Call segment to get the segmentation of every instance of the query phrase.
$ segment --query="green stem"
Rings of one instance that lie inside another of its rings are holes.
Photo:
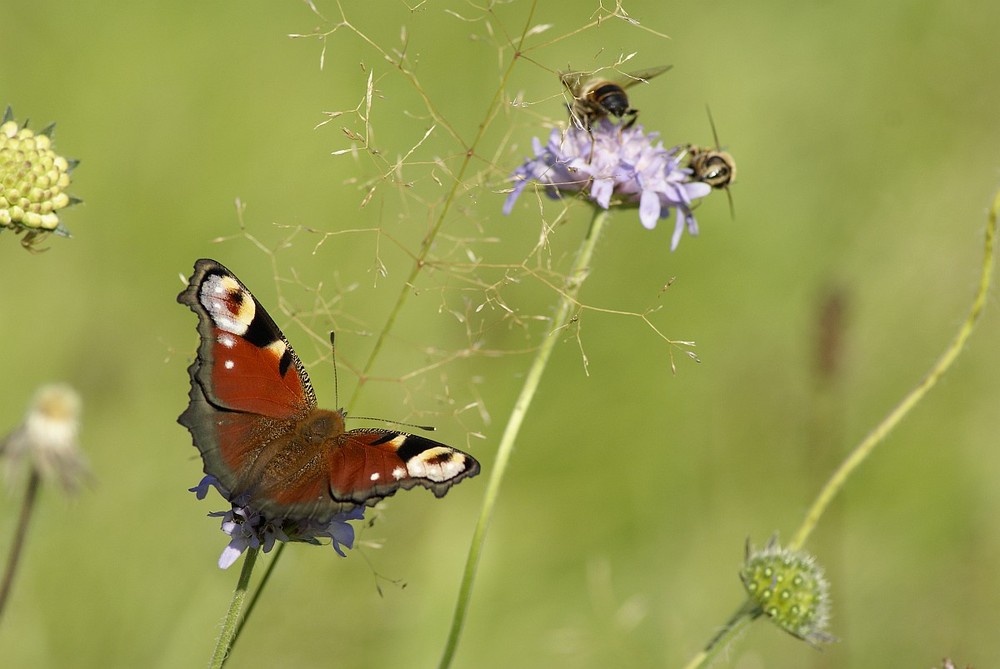
[[[35,503],[40,485],[40,475],[37,469],[32,467],[11,549],[0,589],[0,617],[4,613],[12,587],[20,556],[23,551],[29,524],[35,507]]]
[[[850,476],[875,448],[936,384],[953,364],[972,332],[981,314],[986,301],[994,269],[994,250],[997,233],[997,221],[1000,214],[1000,191],[997,191],[990,210],[984,240],[984,256],[981,269],[980,281],[967,318],[952,341],[941,356],[924,377],[853,450],[829,479],[808,511],[802,524],[796,532],[787,547],[792,550],[800,550],[835,496],[843,487]],[[744,627],[755,618],[754,609],[748,600],[723,629],[684,669],[693,669],[708,666],[708,662]]]
[[[246,553],[238,582],[228,611],[210,663],[210,669],[220,669],[225,663],[231,650],[234,641],[241,610],[245,599],[250,579],[259,550],[250,547]]]
[[[586,237],[582,243],[568,277],[565,289],[562,293],[552,323],[553,327],[541,344],[530,367],[498,446],[497,456],[492,468],[481,510],[473,536],[465,567],[450,631],[442,657],[438,669],[445,669],[450,666],[459,642],[467,613],[474,581],[486,534],[513,446],[558,338],[557,334],[569,323],[571,311],[577,303],[576,297],[587,276],[594,249],[609,215],[609,211],[597,209]]]
[[[229,650],[233,647],[238,640],[262,593],[287,545],[287,542],[280,542],[274,550],[274,555],[268,564],[261,580],[250,599],[243,614],[240,618],[236,629],[229,644]],[[228,651],[226,657],[228,660]]]
[[[694,669],[708,665],[727,645],[728,640],[733,638],[764,612],[759,605],[748,599],[731,617],[727,623],[707,645],[704,649],[687,664],[683,669]]]
[[[950,368],[964,347],[981,314],[987,298],[994,267],[994,248],[997,231],[997,220],[1000,209],[1000,191],[998,191],[989,213],[984,242],[984,252],[979,285],[967,318],[948,347],[916,387],[911,390],[855,448],[833,474],[820,492],[788,546],[792,551],[801,549],[829,505],[851,475],[896,426],[937,383]]]

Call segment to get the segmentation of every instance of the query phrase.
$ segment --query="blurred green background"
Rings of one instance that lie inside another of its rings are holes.
[[[174,300],[197,257],[216,257],[236,272],[278,321],[309,369],[323,406],[335,404],[326,330],[337,329],[341,400],[345,402],[454,179],[463,181],[431,256],[443,262],[423,272],[352,413],[435,423],[439,439],[471,450],[490,471],[499,437],[556,295],[524,267],[565,270],[590,216],[586,205],[545,202],[546,222],[565,214],[542,253],[532,254],[543,227],[535,197],[526,194],[509,218],[500,216],[505,177],[564,114],[557,69],[594,69],[636,51],[626,70],[671,63],[674,70],[631,93],[642,123],[661,132],[665,143],[712,142],[705,104],[739,167],[733,220],[721,192],[697,210],[702,232],[668,252],[672,221],[646,232],[633,210],[615,214],[581,298],[590,306],[634,312],[661,306],[649,319],[669,338],[695,340],[700,364],[668,346],[637,318],[584,311],[577,330],[564,333],[521,434],[486,547],[456,667],[680,666],[706,642],[743,599],[738,574],[745,538],[789,537],[834,465],[924,373],[962,322],[978,276],[986,209],[999,182],[1000,5],[982,2],[629,2],[625,8],[642,26],[615,19],[581,30],[599,14],[598,3],[539,2],[504,2],[487,14],[467,3],[341,2],[316,0],[321,19],[303,3],[7,2],[0,23],[0,102],[37,128],[56,120],[56,150],[81,161],[70,192],[86,202],[61,216],[75,238],[49,240],[46,254],[28,255],[10,234],[0,234],[1,426],[15,426],[38,384],[70,381],[85,397],[82,440],[98,482],[73,502],[44,489],[12,600],[0,627],[0,665],[12,667],[180,667],[206,664],[239,571],[214,565],[227,540],[207,513],[224,505],[185,492],[201,478],[201,463],[176,417],[185,407],[196,318]],[[809,543],[832,580],[834,644],[820,652],[760,621],[727,654],[730,667],[931,667],[946,655],[981,668],[1000,662],[1000,459],[997,440],[998,317],[995,299],[955,369],[850,482]],[[420,490],[396,496],[345,561],[328,548],[290,545],[232,658],[232,666],[429,667],[439,660],[486,475],[459,485],[442,501]],[[367,125],[352,111],[316,129],[331,111],[364,109],[368,72],[375,80],[368,151],[338,156]],[[520,105],[501,104],[466,173],[457,171],[497,89]],[[6,555],[22,488],[6,483],[0,541]],[[508,81],[501,78],[525,25],[551,26],[530,37]],[[817,371],[825,331],[840,342],[835,372]],[[404,53],[420,88],[383,57]],[[820,315],[833,298],[844,315],[823,330]],[[323,41],[288,36],[330,30],[345,17],[349,23]]]

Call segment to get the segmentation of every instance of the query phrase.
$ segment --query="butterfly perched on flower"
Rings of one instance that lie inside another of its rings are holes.
[[[322,523],[342,513],[372,505],[402,489],[424,486],[441,498],[455,483],[479,473],[480,465],[471,455],[424,437],[393,430],[371,428],[345,429],[345,411],[320,409],[306,370],[279,328],[243,283],[223,265],[211,259],[197,260],[188,286],[177,298],[197,314],[200,339],[196,358],[190,366],[190,403],[177,421],[189,430],[203,460],[205,473],[214,479],[233,504],[252,509],[287,526]]]

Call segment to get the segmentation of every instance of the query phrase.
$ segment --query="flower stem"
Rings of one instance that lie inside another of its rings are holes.
[[[984,252],[979,285],[968,315],[950,344],[924,377],[853,450],[833,474],[820,492],[788,546],[791,551],[801,549],[826,509],[854,471],[896,426],[937,383],[953,364],[972,332],[981,314],[986,301],[994,267],[994,249],[997,231],[997,221],[1000,210],[1000,192],[998,190],[989,213],[984,242]]]
[[[445,669],[450,666],[459,642],[467,613],[474,581],[488,526],[497,501],[500,486],[516,439],[558,338],[556,334],[569,323],[571,310],[577,303],[576,297],[589,272],[592,255],[601,232],[608,219],[609,211],[596,209],[589,229],[568,276],[565,288],[560,297],[552,324],[552,329],[542,342],[529,369],[522,387],[500,441],[469,551],[450,631],[438,669]]]
[[[980,316],[986,301],[994,269],[994,250],[997,234],[997,221],[1000,214],[1000,191],[998,191],[990,209],[984,240],[984,256],[981,268],[980,281],[967,318],[941,356],[922,379],[853,450],[833,474],[819,494],[787,547],[791,550],[800,550],[835,496],[843,487],[850,476],[875,448],[937,383],[951,366],[964,347]],[[706,666],[737,632],[758,616],[748,600],[727,624],[684,669],[695,669]]]
[[[35,507],[35,503],[40,485],[40,475],[37,469],[32,467],[24,498],[18,523],[0,588],[0,618],[4,612],[13,584],[20,556],[23,550],[27,533],[27,529]]]
[[[726,624],[706,646],[706,647],[687,664],[683,669],[694,669],[706,666],[728,645],[722,642],[733,638],[758,617],[763,613],[759,605],[749,598],[741,607],[734,613]]]
[[[238,582],[228,611],[210,663],[210,669],[221,669],[228,657],[234,641],[240,614],[259,549],[249,548],[246,553]]]
[[[263,576],[250,598],[234,632],[228,647],[230,651],[238,640],[243,630],[257,603],[264,588],[267,584],[287,544],[286,542],[281,542],[275,548],[273,557],[268,564]],[[228,659],[228,650],[226,656]]]

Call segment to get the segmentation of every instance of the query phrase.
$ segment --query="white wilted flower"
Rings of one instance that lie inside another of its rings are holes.
[[[46,480],[55,481],[69,494],[75,494],[90,473],[85,459],[79,448],[78,439],[79,425],[82,402],[76,391],[66,384],[52,384],[41,387],[36,394],[22,424],[0,440],[0,455],[8,460],[8,475],[24,459],[28,459],[35,470]]]

